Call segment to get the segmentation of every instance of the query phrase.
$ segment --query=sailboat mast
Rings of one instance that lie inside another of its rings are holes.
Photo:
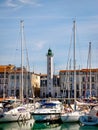
[[[91,42],[89,42],[89,63],[90,75],[90,98],[91,96]]]
[[[21,75],[21,89],[20,93],[21,97],[20,98],[23,103],[23,32],[24,24],[22,19],[20,22],[21,26],[20,24],[21,28],[21,72],[22,70]]]
[[[75,55],[77,55],[75,54],[75,44],[76,44],[76,38],[75,38],[76,37],[76,30],[75,30],[75,21],[73,21],[73,69],[74,69],[74,104],[75,104],[75,100],[76,100],[76,60],[75,60]],[[75,107],[77,107],[75,106]],[[77,109],[75,108],[75,109]]]

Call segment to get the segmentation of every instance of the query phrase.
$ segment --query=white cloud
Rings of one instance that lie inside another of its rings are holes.
[[[30,4],[32,1],[30,0],[19,0],[20,2],[25,4],[26,3]]]
[[[15,1],[11,0],[6,0],[5,3],[2,4],[2,6],[5,6],[14,8],[21,7],[27,5],[36,6],[40,6],[42,5],[38,2],[34,0],[19,0]]]
[[[15,8],[16,7],[19,5],[17,3],[12,1],[13,0],[7,0],[5,4],[6,4],[6,6]]]
[[[23,4],[28,4],[36,6],[40,6],[41,4],[40,5],[37,1],[33,0],[18,0]]]
[[[34,45],[35,45],[36,50],[42,50],[47,42],[45,41],[35,41]]]

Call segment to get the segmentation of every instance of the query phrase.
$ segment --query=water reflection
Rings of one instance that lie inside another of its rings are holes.
[[[80,126],[78,123],[63,123],[61,126],[61,130],[79,130]]]
[[[4,123],[0,124],[0,130],[98,130],[98,126],[82,126],[78,124],[80,123],[64,123],[60,124],[55,122],[54,124],[54,122],[48,123],[50,122],[44,123],[35,123],[34,119],[31,119],[31,120],[24,122],[7,123]]]
[[[98,126],[80,126],[79,130],[98,130]]]
[[[78,123],[65,123],[61,125],[61,129],[59,130],[98,130],[98,126],[82,126]]]
[[[0,130],[31,130],[34,124],[34,119],[31,119],[31,120],[23,122],[18,122],[8,123],[4,123],[0,124]]]
[[[53,122],[49,123],[51,122],[47,122],[45,123],[34,123],[32,130],[60,130],[61,128],[61,124],[54,122],[56,123]]]

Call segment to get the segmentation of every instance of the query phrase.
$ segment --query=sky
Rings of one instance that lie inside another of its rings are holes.
[[[50,47],[54,55],[53,59],[54,61],[54,73],[58,73],[61,70],[67,69],[67,65],[68,63],[68,68],[73,69],[73,21],[76,20],[76,40],[75,45],[76,51],[75,49],[76,57],[75,55],[76,67],[77,69],[81,69],[90,67],[94,68],[98,68],[98,31],[98,0],[0,0],[0,65],[5,65],[12,64],[18,67],[21,66],[21,28],[20,21],[23,20],[24,22],[24,43],[25,43],[23,51],[23,65],[27,67],[27,58],[28,58],[30,69],[30,71],[34,71],[36,73],[47,73],[47,57],[46,55]],[[89,66],[88,62],[89,42],[91,42],[91,63]],[[26,54],[26,49],[28,53],[28,57]]]

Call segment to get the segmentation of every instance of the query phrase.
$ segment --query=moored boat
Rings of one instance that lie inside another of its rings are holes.
[[[75,23],[77,22],[73,21],[73,30],[72,28],[73,32],[73,37],[74,35],[73,40],[73,57],[74,55],[73,60],[74,61],[73,64],[74,67],[73,68],[74,72],[73,77],[74,81],[73,79],[74,94],[74,106],[73,110],[69,112],[68,110],[66,113],[66,110],[63,114],[62,112],[61,118],[62,122],[75,122],[79,121],[80,116],[84,113],[81,111],[76,110],[76,101],[75,103],[76,99],[76,63],[75,50],[75,43],[76,45],[75,41],[75,37],[76,39],[75,34],[76,34],[75,31],[76,31],[75,28]]]
[[[93,125],[98,125],[98,117],[86,115],[82,116],[81,115],[80,119],[79,119],[81,124],[84,125],[90,125],[88,126]]]
[[[0,114],[0,123],[7,122],[11,122],[22,121],[29,120],[31,117],[31,115],[29,111],[26,111],[25,107],[17,107],[15,108],[14,108],[6,112],[1,111],[3,112],[1,113]]]
[[[64,107],[61,102],[57,101],[48,101],[50,102],[46,102],[39,107],[41,108],[36,109],[33,114],[32,114],[35,121],[54,121],[52,120],[56,121],[54,120],[60,120],[60,115],[62,111],[64,108]]]
[[[98,106],[94,107],[93,106],[93,110],[92,108],[90,112],[89,113],[89,114],[84,115],[80,117],[79,122],[80,120],[80,124],[85,125],[98,125]]]
[[[82,113],[78,111],[74,111],[72,112],[67,112],[61,115],[61,118],[62,122],[79,122],[79,120],[80,116],[84,113]]]

